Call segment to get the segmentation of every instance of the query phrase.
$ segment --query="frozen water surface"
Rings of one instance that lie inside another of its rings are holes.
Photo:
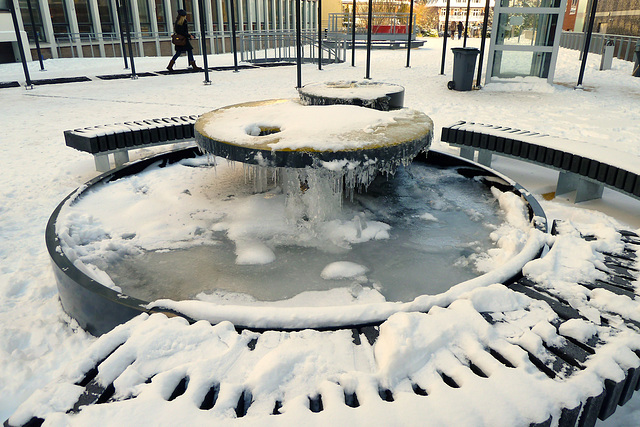
[[[180,300],[193,298],[208,299],[213,295],[218,302],[234,303],[285,300],[307,291],[325,291],[335,288],[349,288],[355,296],[365,287],[378,291],[389,301],[409,301],[422,294],[437,294],[460,282],[478,275],[466,260],[470,255],[485,252],[493,246],[488,234],[504,221],[497,202],[486,186],[476,180],[465,178],[454,169],[442,169],[415,162],[407,168],[400,168],[393,178],[379,177],[371,185],[366,193],[355,194],[352,201],[345,199],[341,211],[332,222],[322,221],[317,223],[283,218],[276,226],[266,204],[247,212],[246,202],[259,196],[261,202],[283,203],[284,197],[277,192],[253,195],[238,190],[234,202],[239,206],[226,209],[225,215],[230,222],[243,223],[242,233],[236,227],[217,223],[208,241],[169,250],[145,250],[140,254],[109,263],[105,270],[125,294],[147,300],[166,298]],[[323,276],[322,272],[328,265],[345,262],[363,267],[364,275]],[[247,246],[248,241],[256,262],[240,263],[239,248]],[[229,195],[220,189],[210,204],[230,206]],[[255,247],[273,254],[272,263],[256,254]],[[226,182],[220,170],[213,178]],[[252,227],[260,229],[259,233],[246,232]],[[273,216],[286,216],[284,208]],[[254,224],[247,225],[245,217]],[[336,237],[336,229],[343,231]]]

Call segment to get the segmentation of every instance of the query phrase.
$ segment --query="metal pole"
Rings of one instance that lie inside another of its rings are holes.
[[[36,30],[36,26],[35,25],[33,12],[30,0],[27,0],[27,4],[30,18],[31,22],[31,25],[34,36],[36,48],[37,53],[41,69],[41,72],[45,70],[42,57],[39,40],[39,36]],[[8,0],[11,1],[13,0]]]
[[[351,66],[355,68],[355,53],[356,31],[356,0],[353,0],[352,7],[352,57]]]
[[[19,26],[13,0],[8,0],[8,2],[11,14],[15,32],[19,51],[20,51],[21,59],[22,64],[26,82],[26,89],[32,89],[33,85],[30,77],[26,60],[24,46],[22,42]]]
[[[127,42],[129,53],[129,57],[131,64],[131,79],[137,79],[137,77],[135,69],[135,65],[133,57],[133,51],[132,47],[130,30],[129,25],[128,13],[128,9],[126,0],[123,0],[124,11],[125,23],[125,27]]]
[[[368,20],[367,27],[368,25],[367,32],[367,47],[366,68],[366,72],[365,79],[370,79],[370,60],[371,54],[372,32],[372,13],[373,7],[372,0],[369,0],[368,5]]]
[[[408,30],[407,53],[407,58],[406,67],[409,68],[410,66],[410,54],[412,38],[413,26],[412,27],[413,22],[414,2],[414,0],[411,0],[410,3],[409,21],[408,26]]]
[[[484,53],[485,47],[485,43],[487,31],[489,10],[490,8],[490,0],[486,0],[484,12],[483,25],[481,36],[482,37],[479,58],[478,70],[477,75],[476,86],[480,88]]]
[[[321,6],[322,2],[321,0],[317,0],[318,6],[318,69],[322,71],[322,8]]]
[[[302,81],[301,70],[302,60],[301,37],[301,7],[300,3],[302,0],[296,0],[296,54],[297,76],[297,83],[296,88],[298,89],[302,87]]]
[[[234,59],[234,72],[238,72],[237,50],[236,35],[236,26],[235,9],[235,5],[234,0],[229,1],[230,5],[231,21],[232,43],[232,47]]]
[[[577,85],[578,87],[582,86],[583,78],[586,65],[587,58],[589,50],[592,33],[594,22],[597,6],[598,0],[593,0],[592,5],[586,38],[583,52],[581,65]]]
[[[121,6],[120,0],[116,0],[116,9],[118,22],[119,36],[120,34],[121,51],[124,61],[124,69],[128,69],[128,60],[126,55],[125,48],[124,34],[122,30]]]
[[[466,47],[467,40],[468,34],[469,17],[470,11],[470,1],[472,0],[468,0],[466,12],[466,16],[464,32],[463,47]]]
[[[198,1],[200,20],[200,24],[201,42],[203,58],[204,69],[205,79],[203,83],[206,85],[210,85],[211,83],[209,76],[208,62],[206,42],[205,32],[206,26],[206,19],[203,0]]]
[[[441,63],[441,70],[439,74],[444,75],[445,62],[446,54],[447,41],[449,34],[449,22],[450,4],[450,0],[447,0],[446,7],[445,19],[445,23],[443,43]]]

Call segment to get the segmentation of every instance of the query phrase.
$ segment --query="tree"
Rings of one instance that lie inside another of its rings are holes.
[[[422,0],[415,3],[414,6],[414,12],[416,16],[416,22],[417,30],[422,33],[426,33],[430,30],[434,30],[437,31],[438,27],[439,20],[439,16],[438,7],[431,6],[426,3],[426,0]]]
[[[409,4],[407,1],[389,0],[377,0],[373,2],[373,8],[372,10],[374,17],[372,25],[376,26],[389,25],[406,25],[406,22],[400,22],[396,14],[409,14]],[[368,13],[368,2],[358,2],[356,8],[357,14],[366,16]],[[357,26],[362,26],[359,22]],[[366,26],[366,21],[363,25]]]

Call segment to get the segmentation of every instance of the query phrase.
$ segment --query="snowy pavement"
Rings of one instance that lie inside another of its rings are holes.
[[[43,86],[27,91],[22,88],[0,89],[2,108],[0,219],[0,321],[3,325],[0,342],[0,418],[7,419],[33,392],[81,367],[66,367],[69,361],[101,349],[101,343],[78,328],[62,311],[43,239],[45,223],[56,205],[71,191],[96,175],[91,155],[64,147],[63,130],[135,119],[198,114],[227,105],[264,99],[295,97],[295,67],[277,67],[237,72],[212,72],[212,86],[202,86],[202,75],[188,74]],[[412,52],[412,68],[404,68],[404,52],[373,52],[372,78],[405,86],[405,106],[424,112],[434,120],[437,137],[442,126],[464,120],[512,126],[591,143],[595,159],[610,147],[640,159],[639,131],[640,79],[631,77],[631,64],[615,60],[613,71],[597,71],[599,56],[591,55],[584,81],[586,90],[573,90],[579,67],[578,52],[561,49],[554,86],[532,81],[491,85],[474,92],[451,92],[446,89],[447,76],[439,76],[440,41],[429,39],[424,47]],[[338,369],[349,372],[349,366],[325,362],[326,349],[321,351],[324,338],[306,337],[302,347],[292,342],[290,348],[275,347],[277,351],[252,352],[248,365],[240,364],[232,369],[236,384],[258,384],[249,380],[276,375],[262,385],[286,384],[301,395],[328,386],[321,381]],[[399,343],[406,332],[430,330],[436,335],[431,342],[446,342],[451,335],[441,328],[449,308],[437,313],[398,316],[389,324],[369,354],[369,378],[399,379],[411,366],[401,363],[429,352],[411,340]],[[640,203],[606,189],[602,200],[573,205],[569,197],[541,201],[549,219],[560,219],[607,234],[614,228],[640,229]],[[472,407],[495,409],[479,417],[471,409],[462,411],[456,401],[433,399],[433,420],[442,420],[446,411],[460,414],[459,425],[496,425],[503,422],[544,421],[528,410],[526,381],[500,381],[497,375],[488,380],[497,387],[514,384],[513,404],[498,407],[480,387]],[[120,59],[46,60],[47,71],[40,73],[38,63],[30,64],[33,78],[122,73],[122,63]],[[360,407],[377,408],[369,411],[335,406],[317,418],[311,418],[302,401],[295,401],[287,412],[294,419],[315,420],[319,423],[341,419],[369,424],[374,420],[396,421],[384,406],[368,405],[365,398]],[[552,191],[558,173],[498,157],[492,166],[540,196]],[[550,273],[548,280],[562,280],[567,268],[579,268],[582,261],[597,262],[597,256],[575,250],[577,242],[568,239],[566,246],[559,245],[550,265],[528,267],[537,274]],[[364,52],[359,52],[357,68],[344,64],[325,66],[321,72],[311,64],[303,66],[303,82],[361,79],[364,74]],[[452,334],[488,335],[497,328],[473,321],[471,297],[455,303],[459,322]],[[640,414],[640,398],[636,397],[601,425],[636,425]],[[233,331],[227,323],[212,327],[197,326],[223,337],[210,339],[211,347],[241,342],[248,338]],[[604,356],[618,361],[626,358],[625,348],[634,347],[638,336],[626,332],[617,337],[612,352]],[[293,365],[318,374],[315,390],[300,389],[300,376],[283,377]],[[151,396],[148,411],[163,407],[158,399],[172,384],[152,381],[145,395]],[[138,71],[162,70],[169,58],[141,58],[136,61]],[[22,80],[20,64],[0,64],[3,81]],[[170,346],[174,335],[155,332],[152,350]],[[526,311],[527,302],[516,301],[509,312],[515,317],[546,313]],[[188,327],[179,321],[154,318],[141,323],[151,326],[156,322],[179,329]],[[566,400],[594,387],[584,377],[573,393],[561,394]],[[230,55],[210,57],[210,65],[230,65]],[[135,155],[145,156],[165,148],[141,150]],[[99,409],[86,412],[87,417],[103,417]],[[637,314],[635,300],[622,305]],[[532,338],[523,328],[521,336],[514,330],[513,336]],[[400,408],[414,407],[408,403],[394,402]],[[187,415],[193,406],[183,399]],[[539,403],[551,413],[547,400]],[[122,329],[134,333],[136,328],[132,325]],[[351,336],[335,338],[350,342]],[[454,392],[445,388],[442,397]],[[243,416],[245,423],[257,420]],[[418,416],[407,409],[406,416]],[[442,355],[450,350],[443,344]],[[131,380],[128,387],[141,383]],[[412,322],[426,326],[414,328]]]

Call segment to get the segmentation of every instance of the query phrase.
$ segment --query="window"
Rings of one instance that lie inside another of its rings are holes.
[[[193,1],[191,0],[184,0],[184,9],[186,10],[188,19],[190,23],[194,22],[194,13]]]
[[[49,0],[49,6],[54,36],[57,39],[69,39],[70,30],[67,10],[63,1],[64,0]]]
[[[207,16],[207,21],[210,20],[213,28],[213,32],[218,30],[218,15],[217,2],[215,1],[210,1],[211,13],[211,15]],[[207,13],[205,9],[205,14]],[[205,0],[203,1],[207,1],[209,0]]]
[[[97,0],[98,8],[98,13],[101,25],[101,30],[103,34],[112,34],[116,32],[114,22],[113,16],[113,12],[110,0]]]
[[[239,26],[239,30],[245,30],[245,31],[249,29],[248,25],[249,23],[249,15],[248,4],[247,0],[242,0],[242,5],[243,21]]]
[[[273,13],[273,8],[270,2],[265,2],[265,9],[266,7],[265,15],[265,19],[267,22],[267,26],[271,28],[271,29],[275,29],[276,28],[275,17]]]
[[[158,31],[160,35],[169,35],[169,29],[167,25],[166,13],[165,4],[163,0],[155,0],[156,21],[158,27]]]
[[[229,23],[231,19],[230,14],[230,10],[231,6],[230,5],[229,6],[227,1],[223,0],[222,3],[222,24],[223,26],[222,31],[230,31],[231,27]],[[216,27],[214,24],[214,29],[215,31]]]
[[[279,0],[275,0],[276,11],[274,19],[272,22],[273,29],[279,30],[283,29],[281,27],[280,20],[284,21],[283,16],[284,18],[284,12],[282,9],[281,1]]]
[[[530,76],[534,76],[544,78],[548,77],[552,53],[548,52],[514,51],[496,51],[492,71],[492,76],[500,78],[509,78]]]
[[[553,46],[554,42],[555,30],[558,14],[524,14],[520,13],[510,14],[505,13],[500,15],[497,30],[496,44],[513,45],[546,46]]]
[[[91,13],[89,4],[88,0],[74,0],[75,9],[79,32],[82,34],[93,33],[93,25],[91,17]]]
[[[41,12],[38,0],[19,0],[19,6],[26,33],[30,42],[35,42],[35,35],[37,33],[39,41],[46,41],[44,34],[44,28],[42,22]],[[29,5],[30,3],[33,17],[33,23],[31,20],[29,9]],[[34,33],[33,27],[35,27],[35,34]]]
[[[137,0],[137,3],[139,18],[141,34],[143,36],[151,36],[151,24],[149,6],[147,0]]]

